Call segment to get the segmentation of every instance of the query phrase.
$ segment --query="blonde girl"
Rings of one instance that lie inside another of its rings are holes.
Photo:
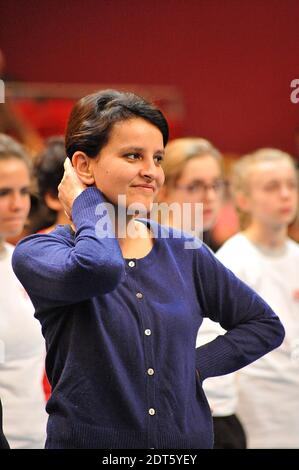
[[[288,226],[296,216],[298,195],[298,185],[294,162],[288,154],[277,149],[265,148],[245,156],[235,165],[232,178],[233,190],[236,203],[242,217],[243,231],[230,238],[217,253],[217,257],[239,277],[264,298],[280,315],[286,330],[286,337],[281,347],[255,362],[238,373],[238,404],[237,409],[247,432],[249,447],[266,448],[299,448],[299,364],[298,359],[299,337],[298,269],[299,263],[299,245],[287,237]]]

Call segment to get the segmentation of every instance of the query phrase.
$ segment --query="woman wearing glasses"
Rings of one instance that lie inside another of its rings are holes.
[[[159,202],[171,204],[178,203],[181,207],[188,202],[191,207],[189,225],[192,230],[199,236],[203,235],[203,240],[211,246],[210,232],[217,218],[221,206],[224,187],[221,153],[208,141],[201,138],[180,138],[172,141],[167,145],[162,166],[165,174],[165,183],[159,194]],[[234,374],[205,380],[203,387],[212,410],[214,429],[214,448],[246,448],[246,438],[242,425],[235,414],[236,402],[236,394]],[[225,331],[219,325],[206,318],[203,322],[197,336],[197,346],[206,343]],[[181,223],[182,218],[175,219],[171,210],[162,222],[172,226],[176,226],[176,220]],[[196,219],[196,204],[200,204],[199,209],[202,215],[201,219]],[[163,217],[163,210],[159,212]]]
[[[217,149],[210,144],[207,140],[200,138],[182,138],[171,141],[167,146],[164,159],[162,165],[165,176],[165,183],[159,194],[159,202],[176,203],[190,203],[192,215],[190,222],[193,230],[199,229],[205,232],[211,229],[214,224],[221,205],[221,197],[224,185],[222,177],[221,156]],[[202,203],[202,225],[196,228],[195,211],[195,203]],[[162,220],[173,226],[175,222],[171,212],[169,220]]]

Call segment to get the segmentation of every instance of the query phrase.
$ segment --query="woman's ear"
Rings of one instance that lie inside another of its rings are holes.
[[[90,163],[90,159],[85,153],[80,151],[76,151],[73,156],[72,159],[72,163],[75,170],[79,178],[82,182],[83,183],[88,186],[93,185],[95,182],[92,170],[92,167]]]
[[[58,211],[62,210],[62,206],[60,200],[49,192],[47,192],[44,197],[45,202],[47,206],[48,207],[53,210],[57,212],[60,212]]]

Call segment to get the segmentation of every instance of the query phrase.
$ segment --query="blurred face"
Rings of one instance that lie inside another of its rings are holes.
[[[181,175],[174,186],[167,189],[167,203],[177,202],[181,204],[186,203],[203,203],[203,229],[207,230],[211,228],[215,222],[221,203],[223,186],[220,166],[216,159],[211,155],[197,157],[191,158],[185,165]]]
[[[30,181],[29,171],[25,163],[18,159],[13,157],[4,160],[0,160],[0,234],[2,238],[12,237],[18,235],[22,230],[29,212],[30,206],[30,195],[29,191]]]
[[[250,173],[248,179],[248,193],[244,200],[245,209],[250,213],[252,220],[266,226],[276,228],[283,226],[287,226],[294,218],[296,214],[297,208],[298,193],[296,172],[290,162],[282,159],[281,161],[271,162],[263,162],[255,164]]]
[[[162,134],[159,129],[147,121],[141,118],[133,118],[128,120],[116,123],[113,127],[108,143],[100,152],[98,158],[89,160],[96,185],[113,204],[117,204],[118,199],[118,195],[126,195],[126,206],[138,203],[143,204],[148,212],[158,191],[164,182],[164,173],[161,167],[161,163],[164,153],[163,139]]]

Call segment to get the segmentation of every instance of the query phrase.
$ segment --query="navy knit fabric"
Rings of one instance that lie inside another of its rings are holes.
[[[146,258],[130,260],[123,259],[117,239],[110,237],[99,237],[99,227],[103,228],[103,195],[95,188],[87,188],[74,202],[72,215],[76,228],[76,234],[67,226],[58,226],[53,233],[29,236],[18,244],[13,255],[13,268],[33,301],[47,346],[46,370],[53,390],[47,408],[49,416],[46,448],[211,448],[213,444],[212,417],[201,383],[205,378],[229,373],[248,364],[281,344],[285,332],[278,318],[263,300],[222,265],[204,245],[193,249],[185,249],[186,238],[170,229],[168,239],[159,224],[149,221],[150,227],[156,235],[154,246]],[[195,350],[197,332],[205,315],[220,323],[228,333]],[[109,233],[110,225],[106,224],[105,230]]]

